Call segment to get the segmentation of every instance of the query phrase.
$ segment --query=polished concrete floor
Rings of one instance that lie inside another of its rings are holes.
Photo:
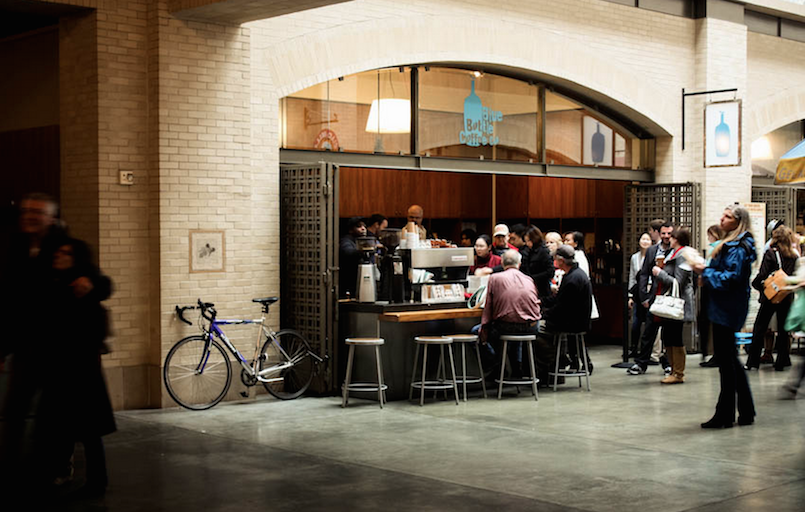
[[[596,366],[590,394],[570,383],[555,392],[541,389],[536,403],[527,390],[500,400],[473,397],[465,403],[432,400],[424,405],[395,401],[382,410],[373,401],[355,399],[343,410],[337,397],[307,398],[286,402],[265,398],[245,402],[223,404],[203,413],[174,409],[119,412],[119,432],[106,438],[111,484],[105,499],[75,503],[72,509],[130,511],[326,510],[487,511],[495,510],[586,511],[805,511],[805,400],[779,400],[778,391],[792,371],[776,372],[766,367],[749,375],[758,413],[755,425],[715,431],[701,429],[698,424],[711,416],[718,392],[718,370],[698,367],[699,356],[689,356],[687,383],[674,386],[660,386],[661,371],[655,366],[644,376],[631,376],[608,365],[619,360],[619,348],[594,346],[591,353]]]

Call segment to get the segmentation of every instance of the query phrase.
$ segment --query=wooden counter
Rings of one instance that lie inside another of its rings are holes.
[[[409,322],[413,322],[467,318],[481,318],[483,311],[482,309],[471,309],[463,308],[417,311],[393,312],[386,313],[379,315],[378,319],[381,321],[402,323]]]

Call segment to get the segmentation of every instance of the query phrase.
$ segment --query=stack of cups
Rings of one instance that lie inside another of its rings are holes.
[[[406,240],[406,244],[408,249],[414,249],[419,247],[419,234],[415,233],[407,232],[405,236]]]

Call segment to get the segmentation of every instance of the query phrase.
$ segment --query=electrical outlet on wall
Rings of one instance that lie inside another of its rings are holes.
[[[134,175],[133,171],[120,171],[120,184],[130,186],[134,184]]]

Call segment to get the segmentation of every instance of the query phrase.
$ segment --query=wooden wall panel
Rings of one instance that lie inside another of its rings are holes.
[[[525,176],[496,175],[496,218],[501,219],[526,218],[528,214],[529,204],[529,178]]]

